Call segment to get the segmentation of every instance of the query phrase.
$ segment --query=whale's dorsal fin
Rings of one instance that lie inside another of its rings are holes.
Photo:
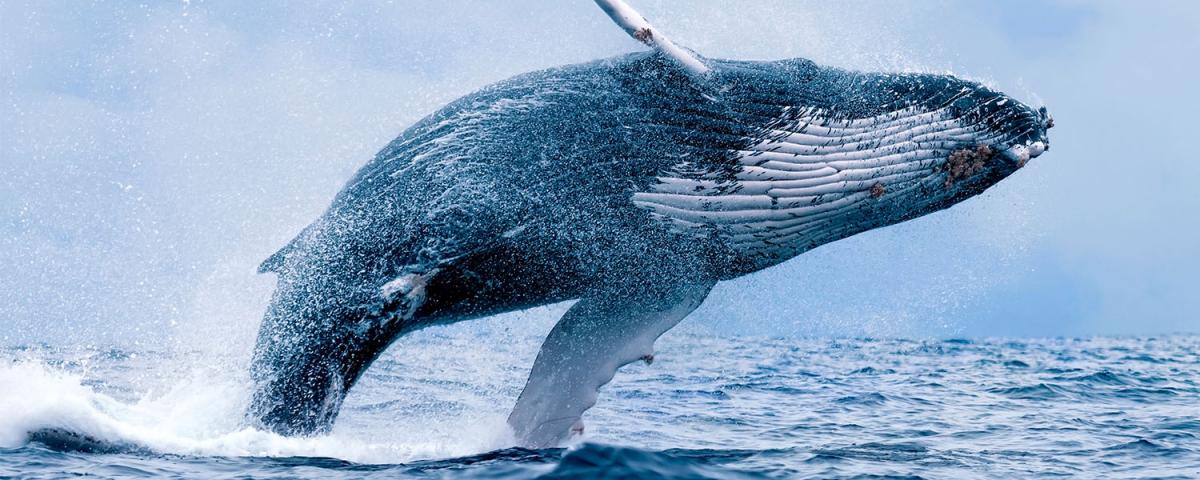
[[[692,76],[700,77],[708,73],[709,69],[698,57],[677,45],[657,29],[650,25],[648,21],[622,0],[594,0],[597,4],[617,24],[636,40],[657,50],[675,62]]]

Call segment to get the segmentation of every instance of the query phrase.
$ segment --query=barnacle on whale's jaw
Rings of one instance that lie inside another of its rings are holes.
[[[1035,110],[1005,97],[997,103],[1012,104],[1012,112],[1002,116],[1008,120],[998,122],[991,128],[985,131],[985,136],[996,139],[990,143],[981,143],[956,149],[950,152],[943,167],[945,174],[944,186],[949,189],[961,182],[973,180],[975,193],[991,186],[1027,164],[1031,159],[1039,157],[1049,149],[1048,129],[1055,125],[1045,106]]]

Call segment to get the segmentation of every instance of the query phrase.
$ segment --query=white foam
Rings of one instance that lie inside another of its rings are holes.
[[[428,430],[402,425],[383,425],[372,431],[343,432],[337,429],[330,435],[293,439],[239,425],[246,398],[246,385],[234,379],[223,380],[212,372],[198,372],[160,395],[146,394],[140,400],[129,402],[119,400],[85,385],[81,376],[52,368],[36,361],[21,361],[0,366],[0,448],[18,447],[28,442],[30,433],[48,429],[60,429],[114,445],[130,445],[162,453],[205,456],[298,456],[331,457],[362,463],[401,463],[421,459],[455,457],[488,451],[511,444],[503,418],[442,419],[455,425],[471,425],[467,428],[442,429],[431,436]]]

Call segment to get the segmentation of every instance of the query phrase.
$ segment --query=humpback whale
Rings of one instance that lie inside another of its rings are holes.
[[[621,0],[595,0],[617,24],[649,50],[519,75],[460,98],[403,131],[352,177],[323,214],[259,267],[278,276],[277,286],[261,325],[251,366],[253,392],[246,416],[249,424],[285,435],[313,435],[330,430],[345,396],[366,369],[396,338],[418,329],[569,300],[577,300],[547,335],[508,421],[521,446],[554,447],[582,429],[581,417],[622,365],[653,358],[653,342],[698,307],[715,284],[775,265],[826,243],[944,209],[986,190],[1050,148],[1046,133],[1053,123],[1045,108],[1033,108],[978,83],[946,75],[859,72],[817,65],[808,60],[744,61],[707,58],[677,45]]]

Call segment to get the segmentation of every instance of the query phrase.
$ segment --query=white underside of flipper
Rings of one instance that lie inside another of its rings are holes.
[[[543,344],[532,369],[529,379],[508,419],[519,445],[531,448],[557,447],[575,433],[582,432],[582,414],[595,404],[599,389],[611,380],[620,367],[638,360],[652,361],[654,341],[699,306],[712,288],[711,282],[700,285],[687,285],[674,288],[665,297],[631,298],[618,296],[585,298],[576,303],[554,327]]]

